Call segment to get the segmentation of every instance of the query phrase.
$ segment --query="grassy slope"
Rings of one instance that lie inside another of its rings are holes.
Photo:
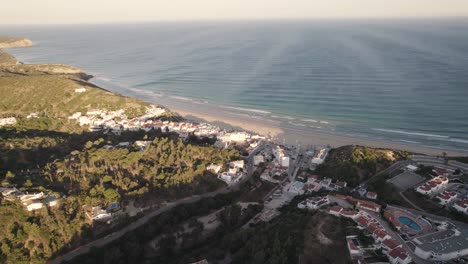
[[[344,146],[331,150],[325,162],[317,168],[317,173],[325,177],[329,177],[333,179],[346,180],[352,187],[358,184],[362,181],[368,179],[377,173],[383,170],[398,160],[403,159],[408,156],[408,152],[401,151],[367,148],[369,147],[351,146]]]
[[[0,92],[3,96],[0,99],[0,115],[8,115],[25,116],[32,112],[37,112],[41,115],[52,117],[66,117],[77,111],[85,112],[92,108],[112,110],[123,109],[139,109],[149,104],[136,99],[120,96],[96,87],[91,84],[84,81],[77,77],[69,75],[20,75],[9,73],[0,73]],[[74,90],[80,87],[85,87],[88,91],[81,93],[75,93]]]
[[[1,50],[0,51],[0,65],[3,64],[16,64],[18,61],[11,55]]]

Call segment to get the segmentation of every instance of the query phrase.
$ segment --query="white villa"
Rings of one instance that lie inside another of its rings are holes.
[[[436,194],[440,192],[446,188],[448,184],[449,181],[447,177],[439,176],[437,176],[421,185],[416,188],[416,191],[422,194],[431,196]]]

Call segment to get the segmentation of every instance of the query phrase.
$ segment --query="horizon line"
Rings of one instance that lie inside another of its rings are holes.
[[[312,21],[347,21],[351,20],[356,21],[381,21],[425,20],[430,19],[445,20],[468,19],[468,15],[456,15],[452,16],[389,16],[381,17],[377,16],[373,17],[317,17],[311,18],[307,17],[301,18],[287,18],[283,17],[273,18],[239,18],[217,19],[213,18],[191,19],[173,19],[151,20],[139,20],[117,21],[101,21],[79,22],[76,21],[72,22],[45,22],[43,23],[39,22],[11,23],[2,23],[0,27],[5,26],[40,26],[44,25],[48,26],[53,25],[59,26],[72,25],[100,25],[123,24],[145,24],[168,23],[192,23],[215,22],[289,22]]]

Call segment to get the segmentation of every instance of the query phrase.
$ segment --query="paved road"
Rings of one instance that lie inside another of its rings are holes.
[[[418,206],[416,205],[403,194],[403,192],[399,192],[399,195],[414,208],[423,212],[425,212],[425,210],[424,210]]]
[[[253,157],[255,153],[262,150],[265,146],[267,142],[261,141],[258,146],[254,149],[246,159],[247,161],[247,174],[242,180],[237,183],[213,192],[193,196],[168,203],[165,207],[152,211],[116,232],[83,245],[61,256],[49,261],[50,264],[58,264],[65,260],[70,260],[77,256],[88,253],[92,247],[101,247],[111,242],[120,238],[127,233],[141,227],[154,217],[179,205],[191,203],[195,202],[201,199],[214,196],[218,194],[231,192],[238,189],[242,183],[248,180],[253,175]]]

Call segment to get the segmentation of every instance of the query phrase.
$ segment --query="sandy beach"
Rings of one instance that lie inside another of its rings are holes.
[[[92,79],[91,82],[110,91],[137,98],[148,102],[166,107],[172,111],[177,113],[189,120],[201,122],[208,122],[217,125],[222,128],[231,129],[241,129],[267,136],[281,143],[292,144],[299,144],[303,147],[309,147],[309,148],[326,146],[337,147],[348,145],[357,145],[378,148],[401,150],[409,151],[413,153],[440,156],[444,152],[449,156],[467,156],[468,154],[461,151],[406,144],[390,141],[338,134],[325,130],[323,132],[295,126],[266,117],[259,113],[224,107],[214,105],[204,102],[200,102],[193,100],[176,98],[169,96],[161,96],[152,92],[144,92],[117,86],[111,83]]]
[[[269,136],[287,144],[300,144],[305,147],[326,146],[337,147],[347,145],[358,145],[371,147],[404,150],[414,153],[424,154],[428,155],[441,156],[444,151],[449,156],[466,156],[466,153],[456,151],[420,146],[408,145],[396,142],[387,142],[387,141],[341,135],[332,133],[312,131],[312,130],[296,128],[284,123],[262,118],[257,115],[242,114],[231,110],[205,104],[199,104],[188,101],[172,100],[165,99],[164,101],[154,102],[161,104],[178,113],[188,119],[200,121],[205,121],[216,124],[222,127],[227,127],[240,128],[250,131]]]

